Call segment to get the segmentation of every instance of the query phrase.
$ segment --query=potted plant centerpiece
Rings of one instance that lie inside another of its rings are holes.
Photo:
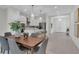
[[[10,23],[9,22],[10,28],[11,30],[15,32],[15,36],[18,37],[21,35],[22,26],[20,22],[21,21],[15,21]]]

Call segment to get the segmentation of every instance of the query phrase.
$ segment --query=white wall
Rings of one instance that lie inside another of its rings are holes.
[[[51,31],[51,23],[50,25],[51,20],[50,22],[51,18],[48,16],[46,16],[46,26],[47,36],[50,37]]]
[[[70,20],[69,15],[65,15],[63,16],[59,16],[51,17],[51,22],[52,26],[51,29],[51,33],[56,32],[66,32],[66,29],[69,28],[70,24]],[[59,21],[60,18],[61,21]]]
[[[77,5],[73,10],[73,11],[70,15],[71,19],[70,17],[71,21],[69,22],[71,22],[70,27],[70,34],[72,38],[78,38],[76,37],[77,31],[77,27],[76,29],[77,24],[74,22],[77,22],[78,16],[78,12],[76,11],[78,11],[77,7],[78,9]]]
[[[10,28],[10,27],[9,23],[15,21],[15,20],[20,21],[23,23],[26,23],[26,17],[21,15],[20,13],[21,12],[17,10],[12,8],[8,8],[7,11],[7,29],[8,33],[9,31],[13,33],[13,32]]]
[[[75,36],[74,31],[74,24],[75,16],[74,18],[74,13],[75,12],[71,13],[70,18],[71,16],[71,20],[70,31],[70,36],[73,37]]]
[[[4,35],[5,31],[6,33],[7,28],[6,23],[7,25],[7,21],[6,17],[7,15],[6,14],[6,10],[4,10],[0,8],[0,35]]]
[[[9,23],[19,19],[20,17],[19,16],[19,12],[17,10],[10,8],[8,8],[7,11],[7,31],[11,31],[10,28]]]
[[[76,23],[75,23],[77,20],[78,19],[77,14],[77,8],[76,6],[70,16],[71,17],[71,21],[70,32],[70,36],[71,36],[73,41],[78,48],[79,48],[79,38],[77,38],[75,34],[77,33],[76,28],[77,30],[76,25]]]

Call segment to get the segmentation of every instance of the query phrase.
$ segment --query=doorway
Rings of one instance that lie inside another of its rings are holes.
[[[57,17],[53,17],[51,20],[51,25],[52,23],[51,29],[51,33],[56,32],[66,32],[66,31],[69,26],[69,21],[68,23],[69,19],[68,16],[59,16]]]

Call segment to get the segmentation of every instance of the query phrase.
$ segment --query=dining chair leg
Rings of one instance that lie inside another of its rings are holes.
[[[2,53],[5,54],[5,50],[2,50]]]
[[[9,51],[8,49],[8,53],[9,55]]]
[[[9,54],[9,50],[2,50],[2,53],[5,54]]]
[[[1,53],[4,54],[4,50],[2,49],[1,48]]]
[[[34,50],[34,48],[31,48],[31,54],[33,54]]]
[[[1,54],[2,52],[2,47],[1,49]]]
[[[45,55],[47,51],[45,48]]]
[[[28,55],[28,51],[27,49],[27,53]]]

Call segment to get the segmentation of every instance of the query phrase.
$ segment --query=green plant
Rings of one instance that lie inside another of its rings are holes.
[[[21,21],[15,21],[8,24],[12,27],[9,28],[13,31],[18,32],[22,30],[22,26],[20,22]]]

